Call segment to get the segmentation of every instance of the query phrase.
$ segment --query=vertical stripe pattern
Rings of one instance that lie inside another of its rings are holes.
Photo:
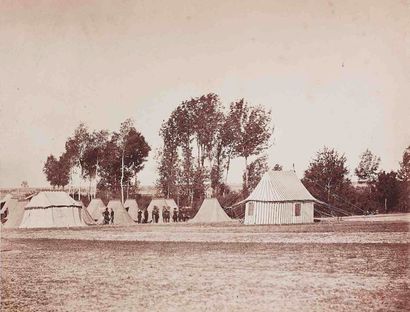
[[[314,207],[313,202],[264,202],[250,201],[246,203],[244,224],[292,224],[313,223],[313,217]],[[300,217],[295,215],[295,204],[297,203],[301,205]],[[249,206],[253,204],[253,214],[249,214]]]

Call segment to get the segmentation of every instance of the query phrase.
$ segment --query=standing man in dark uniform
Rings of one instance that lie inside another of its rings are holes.
[[[163,207],[162,210],[162,215],[163,223],[166,223],[166,207]]]
[[[115,210],[111,209],[111,214],[110,212],[111,220],[111,224],[114,224],[114,211]]]
[[[148,215],[149,217],[148,211],[146,208],[144,211],[144,219],[143,223],[147,223],[148,221]]]
[[[138,212],[137,221],[139,225],[141,222],[142,216],[142,212],[139,208]]]
[[[108,209],[107,207],[103,213],[104,223],[105,224],[109,224],[110,220],[110,214],[108,210]]]
[[[176,208],[174,208],[173,215],[173,222],[177,222],[178,220],[178,213]]]

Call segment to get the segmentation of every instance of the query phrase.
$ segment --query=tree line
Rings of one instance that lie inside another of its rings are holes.
[[[229,189],[227,182],[231,161],[235,158],[243,158],[245,167],[243,186],[243,194],[248,192],[250,183],[249,179],[254,164],[248,164],[250,157],[258,156],[269,147],[273,131],[271,111],[259,105],[251,105],[243,99],[230,103],[229,107],[225,107],[217,95],[212,93],[181,102],[175,109],[168,119],[164,121],[160,130],[160,135],[163,141],[163,145],[157,157],[159,178],[157,182],[158,189],[163,196],[175,198],[180,205],[197,207],[207,193],[213,196],[225,196]]]
[[[322,212],[329,214],[342,215],[346,213],[351,214],[359,214],[379,212],[387,213],[392,212],[408,212],[410,209],[409,202],[410,204],[410,146],[408,146],[403,153],[402,159],[398,170],[387,172],[380,169],[380,158],[367,149],[361,154],[359,162],[354,172],[358,180],[358,184],[354,186],[348,177],[349,171],[346,164],[347,159],[344,154],[341,154],[334,149],[325,147],[315,155],[308,168],[305,172],[302,181],[314,197],[328,204],[328,210]]]
[[[267,152],[273,141],[274,128],[271,111],[260,105],[252,105],[243,98],[224,106],[217,94],[211,93],[181,102],[162,123],[159,134],[163,144],[156,154],[158,179],[156,183],[157,195],[175,199],[180,206],[187,206],[198,208],[204,197],[210,195],[218,198],[223,206],[228,207],[246,198],[259,182],[264,173],[270,170],[283,170],[280,164],[271,165],[268,161]],[[143,169],[151,148],[144,137],[136,128],[132,120],[127,118],[120,126],[119,130],[110,132],[106,130],[90,131],[84,123],[80,124],[66,141],[65,150],[59,157],[49,155],[42,170],[53,187],[64,187],[70,184],[72,192],[75,179],[79,195],[81,187],[87,186],[90,199],[97,196],[97,191],[108,193],[110,197],[120,197],[123,202],[127,193],[132,192],[135,196],[138,186],[137,174]],[[361,214],[367,211],[409,211],[410,146],[404,151],[399,170],[387,172],[380,169],[380,159],[367,149],[361,156],[354,172],[359,182],[356,186],[349,178],[346,156],[332,148],[326,147],[317,152],[304,173],[302,181],[314,197],[328,205],[324,212],[330,214],[339,214],[344,213]],[[232,160],[237,158],[243,159],[243,167],[242,190],[232,191],[227,182]],[[242,215],[232,210],[230,214],[236,216]]]
[[[124,203],[124,191],[137,186],[137,175],[143,168],[151,149],[144,137],[135,127],[132,119],[127,119],[121,125],[119,130],[111,132],[106,130],[90,131],[83,122],[75,129],[74,134],[67,139],[65,143],[65,150],[58,158],[53,155],[48,156],[43,169],[47,179],[53,187],[64,187],[68,185],[73,186],[73,179],[77,180],[78,198],[80,198],[82,184],[87,183],[89,197],[96,197],[97,190],[104,190],[110,192],[114,197],[119,195]]]

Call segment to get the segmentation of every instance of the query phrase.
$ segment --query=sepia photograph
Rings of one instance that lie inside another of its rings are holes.
[[[410,311],[410,0],[117,0],[0,0],[0,310],[5,312],[166,311]]]

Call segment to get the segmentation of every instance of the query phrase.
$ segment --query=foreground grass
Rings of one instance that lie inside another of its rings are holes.
[[[2,297],[1,305],[2,311],[133,311],[139,310],[226,311],[372,311],[376,310],[409,311],[409,243],[328,243],[234,242],[144,241],[56,239],[17,237],[16,232],[5,233],[2,245],[7,246],[2,253],[1,289]],[[340,232],[341,237],[347,233],[361,235],[367,231],[373,233],[371,224],[361,227],[359,232],[355,227]],[[404,225],[391,224],[383,227],[383,233],[401,233]],[[207,227],[205,231],[233,234],[227,229]],[[186,235],[201,232],[204,228],[200,227],[182,231]],[[321,232],[321,227],[317,227],[318,231],[309,231],[299,234],[304,236],[315,235]],[[123,228],[104,228],[110,238],[112,231],[127,231]],[[101,230],[96,229],[83,231],[71,231],[85,235]],[[169,233],[182,232],[169,227]],[[149,231],[156,232],[155,227],[150,227]],[[269,227],[262,232],[274,231]],[[139,232],[134,227],[129,232]],[[164,227],[157,227],[161,233]],[[47,233],[53,238],[52,232]]]

